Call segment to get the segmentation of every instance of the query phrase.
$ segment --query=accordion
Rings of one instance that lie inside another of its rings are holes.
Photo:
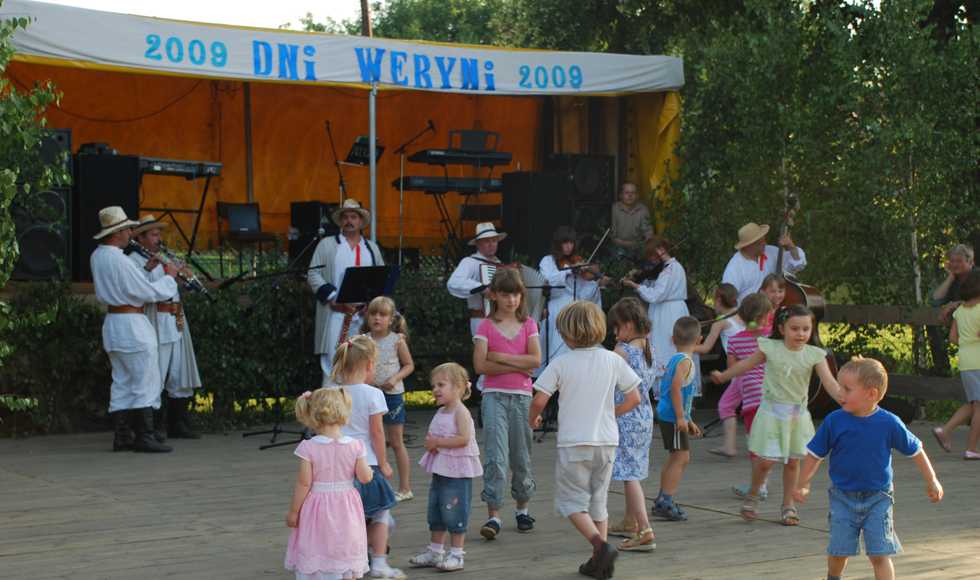
[[[527,315],[536,321],[540,322],[545,305],[543,297],[541,287],[549,284],[547,280],[538,270],[519,264],[509,264],[505,265],[484,263],[480,265],[480,280],[481,284],[489,286],[498,268],[513,268],[519,270],[526,289],[526,309]],[[484,297],[484,307],[485,317],[490,315],[490,298]]]

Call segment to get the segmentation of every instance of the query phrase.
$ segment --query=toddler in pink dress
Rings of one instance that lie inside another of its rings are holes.
[[[292,504],[287,520],[287,526],[292,527],[284,567],[296,573],[297,580],[336,580],[360,578],[369,570],[364,513],[360,495],[352,483],[355,476],[363,483],[371,481],[373,473],[365,458],[367,453],[363,441],[342,435],[340,428],[349,418],[352,402],[351,395],[346,389],[333,387],[305,393],[296,401],[296,414],[302,423],[316,431],[316,437],[300,442],[294,453],[301,458],[300,472],[294,491]]]
[[[472,494],[472,478],[483,475],[473,420],[463,401],[471,395],[467,371],[456,363],[446,363],[433,370],[430,376],[435,400],[442,405],[433,418],[423,445],[427,451],[419,463],[432,475],[429,497],[427,519],[432,537],[428,550],[410,559],[410,563],[417,566],[431,566],[443,571],[463,570],[463,548]],[[444,545],[447,530],[451,536],[450,554],[445,554]]]

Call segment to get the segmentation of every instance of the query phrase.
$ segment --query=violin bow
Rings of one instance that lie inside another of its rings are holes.
[[[611,228],[607,228],[607,229],[594,250],[587,260],[584,262],[589,265],[592,261],[592,260],[611,230]]]

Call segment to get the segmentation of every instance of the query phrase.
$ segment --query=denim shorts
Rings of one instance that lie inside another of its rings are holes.
[[[427,521],[431,532],[440,532],[447,531],[451,534],[466,534],[472,496],[472,478],[451,478],[432,473],[432,481],[430,486],[427,516]]]
[[[887,556],[903,552],[901,545],[893,526],[893,488],[890,483],[886,488],[869,492],[848,492],[833,485],[829,488],[830,532],[827,554],[844,558],[860,555],[860,538],[863,530],[865,550],[868,557]]]
[[[396,394],[389,394],[385,393],[384,396],[388,411],[382,416],[383,424],[402,424],[406,423],[406,414],[403,395],[402,393]]]
[[[373,477],[372,481],[366,484],[362,484],[358,479],[354,478],[354,487],[360,494],[364,510],[365,518],[369,518],[381,510],[391,509],[399,504],[395,498],[393,490],[388,482],[381,473],[378,466],[371,466],[373,473]]]

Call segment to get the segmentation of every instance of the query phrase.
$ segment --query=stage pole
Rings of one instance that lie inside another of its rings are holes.
[[[370,210],[373,216],[373,221],[370,236],[371,241],[376,243],[376,238],[378,218],[378,213],[376,201],[376,98],[378,85],[377,81],[374,81],[369,95],[369,160],[370,182]]]
[[[244,82],[244,101],[246,156],[247,186],[247,193],[248,203],[254,203],[253,188],[252,145],[251,120],[250,82]]]

